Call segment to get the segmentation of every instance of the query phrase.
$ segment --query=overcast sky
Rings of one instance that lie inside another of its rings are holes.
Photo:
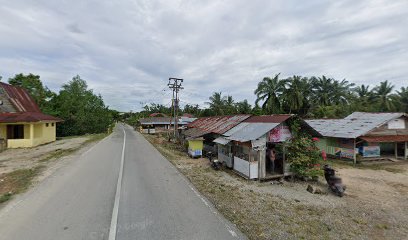
[[[100,93],[109,107],[124,111],[141,109],[141,104],[153,102],[166,104],[170,102],[171,94],[167,87],[168,77],[185,78],[184,89],[181,94],[182,103],[194,103],[203,106],[212,92],[219,91],[231,95],[237,100],[248,99],[252,104],[255,98],[253,92],[258,82],[264,77],[280,73],[284,77],[294,75],[310,76],[315,75],[325,75],[339,79],[345,78],[357,84],[375,84],[387,79],[397,87],[408,86],[408,1],[354,1],[291,1],[285,0],[245,1],[218,1],[88,0],[25,0],[0,0],[0,74],[5,80],[17,73],[34,73],[40,75],[45,85],[56,91],[76,74],[80,75],[96,93]]]

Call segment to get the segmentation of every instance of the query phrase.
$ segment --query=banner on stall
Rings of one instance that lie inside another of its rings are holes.
[[[364,146],[363,149],[363,157],[380,157],[380,146]]]

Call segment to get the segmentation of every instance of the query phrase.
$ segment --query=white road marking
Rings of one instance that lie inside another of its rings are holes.
[[[117,227],[118,216],[119,204],[121,190],[123,174],[124,159],[126,140],[126,133],[124,128],[123,126],[124,138],[122,152],[121,162],[118,179],[116,192],[111,222],[109,233],[109,240],[114,240],[116,239]]]

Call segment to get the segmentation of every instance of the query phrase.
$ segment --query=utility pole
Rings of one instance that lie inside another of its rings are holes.
[[[179,101],[179,97],[178,92],[182,89],[184,89],[181,85],[183,81],[183,79],[175,78],[169,78],[169,82],[168,85],[171,90],[172,88],[173,93],[172,102],[172,111],[174,118],[174,135],[175,139],[177,137],[178,121],[178,115]]]

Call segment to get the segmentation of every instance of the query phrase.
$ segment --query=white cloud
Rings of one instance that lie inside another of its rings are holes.
[[[11,1],[1,0],[0,13],[3,19],[0,23],[0,58],[1,74],[5,79],[21,72],[39,74],[47,86],[55,90],[79,73],[95,91],[102,94],[107,104],[120,110],[139,110],[142,103],[153,102],[168,104],[171,96],[166,87],[168,77],[181,77],[185,79],[182,100],[186,103],[203,103],[213,91],[221,91],[240,100],[245,99],[254,100],[253,90],[263,77],[281,72],[282,76],[299,75],[309,76],[326,74],[339,79],[345,78],[358,84],[375,84],[388,78],[398,87],[407,85],[408,45],[408,1],[337,1],[333,2],[313,1],[302,2],[294,1],[152,1],[110,1],[106,0],[80,1],[55,1],[47,0],[35,1],[21,0]]]

